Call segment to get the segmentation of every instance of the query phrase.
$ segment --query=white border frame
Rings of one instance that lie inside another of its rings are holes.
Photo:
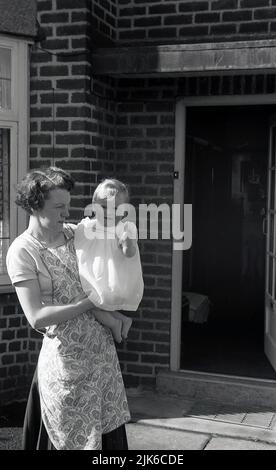
[[[179,172],[179,178],[174,180],[174,203],[184,205],[184,200],[185,162],[186,126],[186,107],[209,106],[233,106],[238,105],[242,106],[259,105],[269,105],[276,104],[276,93],[267,95],[248,95],[195,97],[180,98],[176,103],[175,120],[175,171]],[[172,251],[172,279],[171,322],[170,353],[170,371],[183,371],[180,367],[181,341],[182,298],[182,277],[183,251]]]

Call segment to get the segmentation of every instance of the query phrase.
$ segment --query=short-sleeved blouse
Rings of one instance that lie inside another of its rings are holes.
[[[41,257],[39,250],[39,245],[36,239],[26,230],[14,240],[8,250],[6,260],[7,270],[12,283],[14,285],[19,282],[27,280],[37,279],[39,283],[42,299],[42,303],[48,303],[52,301],[52,281],[51,276]],[[67,238],[71,238],[74,236],[73,231],[75,231],[76,226],[73,224],[64,224],[64,232]]]

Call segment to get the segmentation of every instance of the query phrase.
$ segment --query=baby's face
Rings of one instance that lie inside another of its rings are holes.
[[[95,203],[95,209],[96,217],[99,221],[101,225],[106,226],[115,226],[123,219],[124,215],[117,215],[116,212],[117,208],[122,204],[126,204],[127,202],[126,198],[124,194],[118,193],[115,197],[100,199],[99,197]]]

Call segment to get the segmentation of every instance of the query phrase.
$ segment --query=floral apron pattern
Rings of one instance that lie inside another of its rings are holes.
[[[128,421],[130,417],[123,381],[114,342],[110,331],[95,320],[91,310],[70,320],[47,328],[43,341],[38,363],[38,378],[43,421],[53,445],[60,450],[101,450],[101,435],[110,432]],[[57,305],[68,304],[84,295],[79,278],[77,262],[74,246],[74,238],[67,237],[66,243],[56,248],[39,247],[40,255],[52,278],[53,298],[53,303]]]

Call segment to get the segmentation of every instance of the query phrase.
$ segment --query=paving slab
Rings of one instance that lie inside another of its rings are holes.
[[[126,425],[129,448],[129,450],[203,450],[211,437],[206,434],[194,433],[190,432],[180,431],[170,429],[170,430],[162,428],[139,424],[133,424],[131,423]]]
[[[131,410],[132,420],[141,424],[191,432],[196,432],[204,434],[208,434],[245,439],[258,440],[276,444],[276,438],[275,415],[274,410],[270,407],[242,404],[224,403],[207,400],[189,399],[177,396],[168,395],[164,395],[148,391],[136,396],[128,396],[129,405]]]
[[[246,440],[229,438],[219,437],[213,437],[206,446],[204,450],[276,450],[276,445],[271,444],[262,442],[257,442]]]
[[[22,432],[22,428],[12,427],[14,428],[0,428],[0,450],[21,450]]]

